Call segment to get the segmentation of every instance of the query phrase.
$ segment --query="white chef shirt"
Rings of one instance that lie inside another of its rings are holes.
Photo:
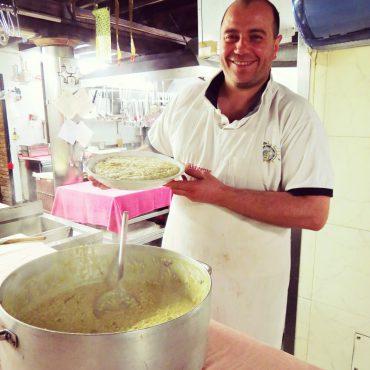
[[[150,144],[157,150],[180,161],[208,170],[223,183],[234,187],[265,191],[287,191],[297,195],[323,195],[332,196],[333,178],[326,136],[319,118],[307,101],[270,78],[258,104],[245,118],[231,122],[217,107],[217,97],[219,88],[225,79],[222,72],[209,83],[196,84],[174,98],[148,133]],[[279,348],[284,327],[287,293],[290,270],[290,229],[280,227],[252,220],[224,208],[204,203],[192,202],[186,198],[174,195],[163,239],[163,247],[177,251],[208,263],[212,267],[213,293],[212,314],[213,318]]]

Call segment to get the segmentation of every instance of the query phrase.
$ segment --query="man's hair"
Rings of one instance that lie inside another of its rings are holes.
[[[229,5],[225,11],[221,21],[221,26],[222,26],[225,16],[231,6],[233,6],[235,3],[240,2],[244,5],[247,6],[254,2],[256,2],[261,1],[265,3],[271,8],[273,15],[273,32],[275,39],[279,34],[280,24],[280,20],[279,13],[276,7],[268,0],[242,0],[238,1],[235,1]]]

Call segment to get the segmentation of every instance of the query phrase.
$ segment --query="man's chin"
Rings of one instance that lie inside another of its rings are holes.
[[[240,89],[248,89],[253,87],[257,84],[253,81],[236,81],[235,83],[235,87],[239,88]]]

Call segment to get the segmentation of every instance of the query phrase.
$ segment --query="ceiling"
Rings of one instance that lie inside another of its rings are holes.
[[[111,23],[112,65],[116,65],[116,27],[118,27],[119,45],[124,60],[130,60],[130,31],[132,31],[136,49],[137,63],[125,68],[126,73],[139,71],[165,69],[197,65],[205,62],[197,60],[198,50],[198,24],[204,28],[205,19],[215,30],[214,39],[218,39],[219,31],[219,21],[216,16],[218,11],[220,18],[225,9],[233,0],[133,0],[133,19],[130,23],[129,0],[0,0],[0,6],[5,3],[16,7],[18,18],[23,39],[19,37],[10,37],[8,44],[17,44],[20,51],[33,47],[45,45],[42,41],[50,42],[50,38],[61,41],[60,46],[68,39],[68,46],[84,46],[75,49],[74,54],[83,58],[95,54],[95,18],[91,12],[96,8],[108,7],[110,9]],[[274,63],[278,66],[290,66],[296,62],[296,42],[292,37],[295,33],[294,19],[291,0],[272,0],[279,10],[281,21],[281,33],[286,36],[286,47],[281,47],[277,59]],[[218,67],[217,57],[215,61],[210,60],[212,67]],[[118,13],[118,24],[115,15],[116,9]],[[200,8],[200,15],[198,21],[198,12]],[[118,8],[114,9],[117,2]]]
[[[165,53],[196,47],[197,43],[198,24],[197,19],[197,0],[133,0],[133,24],[129,22],[128,0],[124,1],[116,1],[119,5],[119,22],[118,29],[120,50],[123,51],[123,55],[129,57],[130,47],[129,31],[131,24],[137,54],[138,56]],[[93,49],[95,43],[95,19],[91,11],[96,7],[110,7],[112,38],[112,48],[116,49],[116,41],[115,1],[89,0],[16,0],[15,4],[17,9],[19,22],[23,34],[47,38],[65,37],[74,40],[74,44],[90,44]],[[33,44],[32,39],[19,44],[20,49],[26,48]],[[8,0],[10,6],[12,1]]]

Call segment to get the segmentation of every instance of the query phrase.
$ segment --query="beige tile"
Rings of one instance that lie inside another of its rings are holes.
[[[368,230],[370,230],[370,138],[340,138],[330,138],[331,157],[332,159],[335,179],[334,188],[334,196],[331,202],[331,206],[329,219],[329,223],[337,225],[343,225]]]
[[[358,332],[368,335],[370,332],[370,319],[359,315],[354,315],[324,304],[313,302],[311,308],[311,313],[309,335],[307,355],[307,361],[320,367],[327,370],[346,370],[351,369],[352,356],[353,350],[355,333]]]
[[[328,225],[323,231],[318,234],[316,248],[316,257],[315,261],[312,299],[336,307],[349,313],[370,317],[370,232],[366,231]]]
[[[313,274],[314,268],[314,264],[316,245],[316,239],[317,233],[309,230],[303,230],[302,233],[301,249],[300,260],[299,285],[298,296],[307,299],[311,299],[312,295]]]
[[[324,116],[325,126],[329,135],[340,136],[370,137],[370,129],[369,120],[370,116],[369,93],[370,67],[368,62],[370,59],[370,47],[362,47],[358,48],[332,51],[328,53],[328,59],[325,91],[321,89],[320,93],[325,95],[325,111]]]
[[[298,299],[297,314],[296,325],[295,348],[294,355],[299,358],[305,361],[307,357],[308,337],[309,333],[310,317],[311,301],[307,299],[299,298]]]
[[[317,52],[313,51],[311,58],[310,87],[310,92],[309,99],[321,119],[325,125],[325,120],[326,94],[326,82],[327,76],[328,56],[328,52]]]
[[[335,196],[331,203],[329,216],[328,223],[332,225],[339,226],[343,226],[365,230],[370,231],[370,202],[357,200],[357,201],[340,198]]]

